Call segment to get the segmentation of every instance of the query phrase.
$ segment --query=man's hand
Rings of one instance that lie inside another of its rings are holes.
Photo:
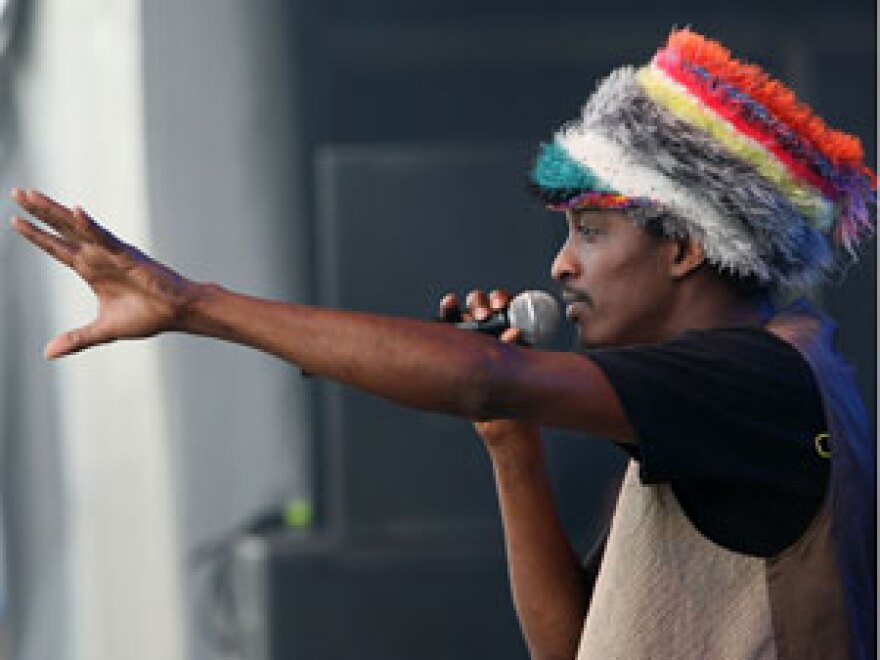
[[[63,264],[75,271],[94,291],[99,305],[97,318],[91,324],[60,334],[47,344],[44,355],[48,358],[57,358],[94,346],[125,338],[146,338],[168,330],[177,329],[195,289],[194,284],[114,236],[94,220],[81,207],[67,208],[35,190],[24,191],[14,188],[11,196],[19,206],[57,233],[49,232],[17,216],[12,218],[11,227],[26,239]]]
[[[538,425],[534,422],[508,419],[473,422],[488,451],[492,463],[504,531],[508,568],[514,605],[532,658],[574,658],[588,603],[583,572],[558,518],[553,502],[552,491],[542,458]],[[475,289],[466,298],[466,310],[462,310],[454,293],[444,296],[440,304],[440,318],[449,322],[484,319],[494,311],[504,309],[511,301],[508,293],[496,290],[488,294]],[[520,332],[510,329],[501,335],[501,341],[516,342]]]
[[[461,310],[457,297],[452,293],[445,295],[440,302],[440,318],[450,322],[482,320],[488,317],[491,313],[505,309],[510,303],[511,297],[508,292],[496,289],[487,295],[483,290],[472,290],[465,299],[466,311]],[[475,421],[474,426],[489,452],[511,449],[513,445],[525,443],[536,445],[539,440],[538,426],[531,422],[507,419]],[[518,343],[521,332],[518,328],[509,328],[500,335],[500,340],[509,343]]]

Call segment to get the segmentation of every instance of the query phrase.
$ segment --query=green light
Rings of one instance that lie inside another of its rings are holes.
[[[305,528],[310,526],[313,520],[314,514],[311,502],[304,500],[294,500],[287,503],[284,508],[284,519],[287,526],[293,528]]]

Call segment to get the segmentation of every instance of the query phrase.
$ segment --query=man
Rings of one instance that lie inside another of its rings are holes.
[[[410,406],[472,418],[492,458],[503,521],[514,603],[533,658],[871,658],[875,641],[874,443],[850,373],[831,348],[831,323],[804,303],[776,313],[770,297],[810,289],[833,265],[829,234],[850,253],[869,230],[874,181],[856,139],[830,130],[779,83],[693,32],[677,31],[646,67],[618,69],[599,85],[579,121],[566,125],[541,152],[532,175],[535,190],[549,206],[566,212],[569,234],[552,267],[586,351],[579,355],[520,348],[514,329],[497,340],[444,325],[262,300],[184,278],[111,235],[79,207],[69,209],[35,191],[12,191],[15,201],[57,233],[14,217],[13,229],[82,276],[95,292],[100,306],[95,322],[52,339],[45,356],[55,358],[103,343],[176,331],[234,341],[276,355],[302,368]],[[538,445],[540,425],[577,429],[613,440],[632,455],[609,532],[585,567],[574,554],[555,515]],[[464,315],[479,318],[509,302],[505,292],[469,294]],[[463,314],[452,294],[440,303],[449,319]]]

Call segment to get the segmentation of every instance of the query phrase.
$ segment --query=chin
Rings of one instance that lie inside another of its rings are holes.
[[[593,349],[608,345],[608,342],[602,340],[602,338],[590,333],[586,331],[581,324],[577,324],[576,329],[577,335],[575,341],[576,348],[583,350]]]
[[[577,335],[576,342],[576,347],[582,350],[613,347],[623,345],[625,342],[612,335],[604,335],[600,332],[597,332],[595,327],[592,323],[589,329],[585,328],[582,323],[578,323],[576,326]]]

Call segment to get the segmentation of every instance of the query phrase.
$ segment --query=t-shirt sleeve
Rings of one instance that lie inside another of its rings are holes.
[[[643,483],[707,482],[738,486],[749,484],[811,497],[821,494],[828,465],[815,449],[815,436],[825,429],[820,395],[808,364],[793,346],[760,327],[687,331],[674,339],[658,344],[590,350],[585,353],[600,367],[610,381],[635,432],[638,446],[633,453],[640,463],[640,478]]]

